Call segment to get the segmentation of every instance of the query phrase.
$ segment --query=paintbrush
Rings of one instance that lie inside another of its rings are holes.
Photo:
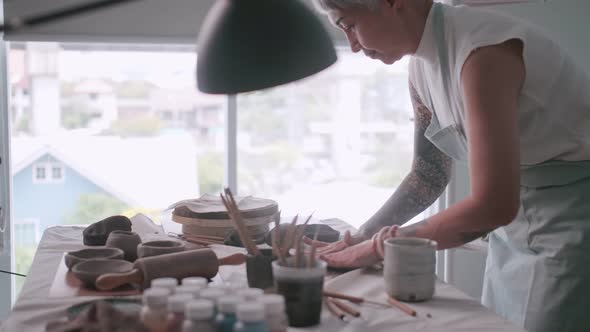
[[[222,194],[220,194],[221,199],[228,212],[230,219],[234,222],[239,236],[244,246],[247,250],[249,254],[253,255],[257,255],[260,253],[255,244],[251,238],[248,230],[240,214],[239,209],[231,192],[229,188],[224,188],[227,198]]]
[[[352,307],[346,304],[339,300],[332,298],[331,301],[340,309],[346,313],[352,316],[357,318],[361,317],[361,312]]]
[[[297,232],[297,235],[295,241],[295,266],[297,267],[301,267],[302,259],[303,255],[303,251],[301,246],[302,238],[308,223],[311,219],[313,215],[313,213],[308,216],[308,217],[305,222],[301,225],[300,229],[301,230]]]
[[[367,303],[388,307],[392,306],[391,305],[384,303],[376,301],[368,300],[361,297],[357,297],[349,295],[333,292],[328,291],[324,290],[323,293],[324,296],[329,297],[347,300],[348,301],[359,304],[362,303]]]
[[[324,298],[326,305],[327,308],[330,313],[337,318],[344,321],[346,316],[344,312],[333,303],[333,299],[327,297],[325,298]]]

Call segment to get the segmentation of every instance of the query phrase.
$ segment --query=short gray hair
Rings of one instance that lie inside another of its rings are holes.
[[[379,4],[379,0],[312,0],[315,7],[318,11],[324,14],[331,10],[336,9],[345,9],[353,7],[362,8],[366,8],[372,10],[376,10]]]

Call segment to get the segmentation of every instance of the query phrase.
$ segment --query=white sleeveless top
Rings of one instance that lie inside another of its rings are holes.
[[[410,63],[410,80],[424,104],[434,113],[441,127],[456,126],[461,140],[466,144],[465,130],[466,120],[460,78],[462,67],[471,52],[480,47],[498,44],[511,39],[520,39],[523,44],[523,54],[526,76],[519,100],[519,120],[521,157],[521,165],[531,165],[550,160],[560,160],[569,161],[590,160],[590,78],[558,45],[547,37],[535,27],[519,20],[496,12],[467,7],[454,7],[441,4],[444,20],[444,42],[446,46],[450,78],[449,97],[445,92],[445,83],[437,51],[436,36],[433,30],[433,9],[429,14],[420,44]]]

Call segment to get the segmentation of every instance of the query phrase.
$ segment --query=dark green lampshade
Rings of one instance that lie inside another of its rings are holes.
[[[198,40],[197,69],[197,82],[199,90],[206,93],[219,94],[233,94],[268,88],[297,80],[319,72],[336,62],[337,58],[333,44],[326,30],[314,13],[299,0],[217,0],[209,12],[201,29]]]

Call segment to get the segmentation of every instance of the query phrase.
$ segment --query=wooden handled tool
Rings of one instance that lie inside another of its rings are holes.
[[[153,279],[164,277],[171,277],[179,279],[198,276],[198,277],[213,278],[218,272],[220,265],[238,265],[245,262],[245,255],[240,253],[218,259],[215,253],[210,249],[197,249],[187,251],[146,257],[137,259],[134,265],[134,269],[125,273],[113,273],[101,275],[96,281],[96,287],[100,290],[111,290],[128,283],[132,283],[139,284],[142,289],[148,288]]]
[[[332,292],[324,290],[323,293],[324,297],[329,297],[346,300],[356,304],[367,303],[378,305],[382,306],[389,307],[390,305],[376,301],[368,300],[364,298],[360,297],[357,297],[349,295]]]
[[[108,290],[112,290],[126,284],[130,283],[142,285],[143,281],[143,274],[141,270],[135,268],[130,271],[125,273],[112,273],[104,274],[98,277],[95,283],[97,289],[106,291]]]

